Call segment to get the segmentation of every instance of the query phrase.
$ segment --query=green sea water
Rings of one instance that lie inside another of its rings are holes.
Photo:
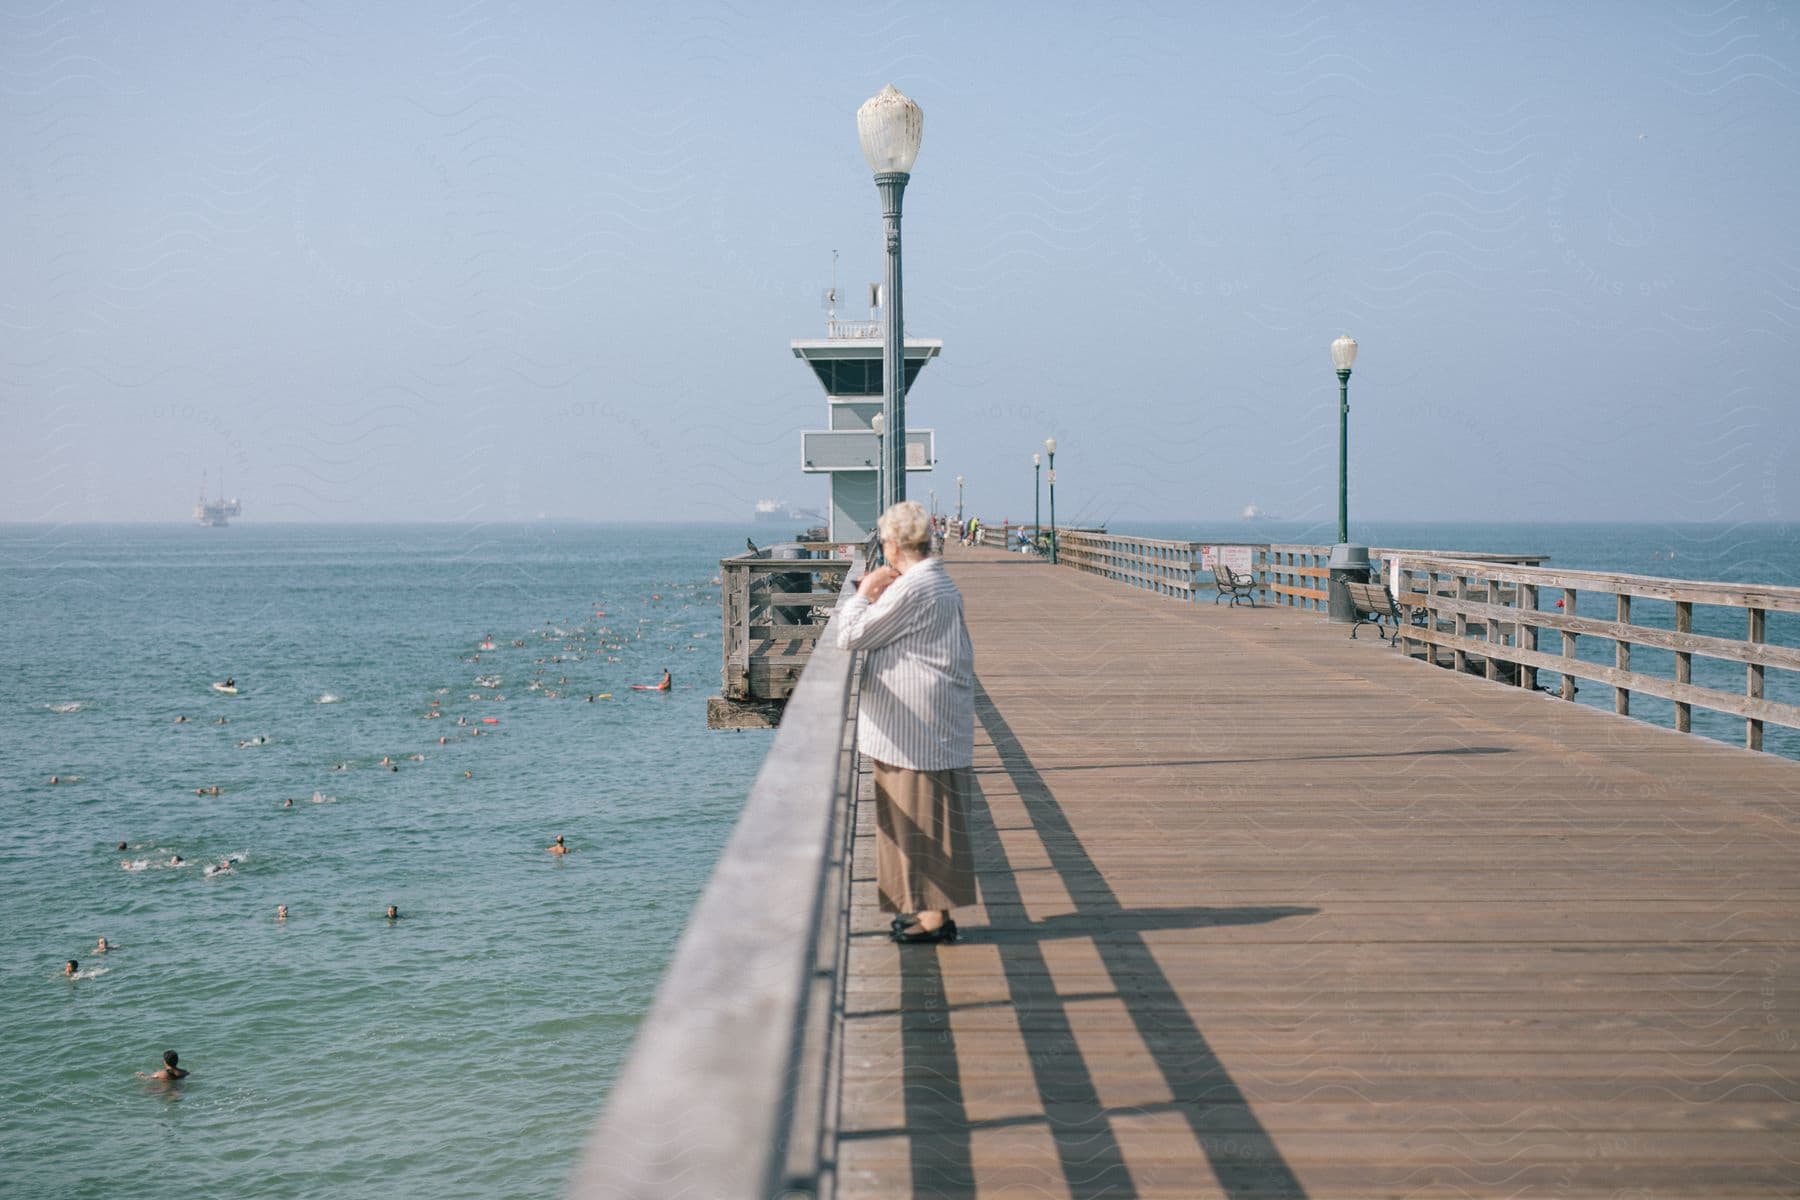
[[[0,995],[12,1083],[0,1101],[0,1194],[23,1197],[543,1197],[558,1193],[760,763],[769,734],[707,732],[703,712],[719,672],[718,558],[744,543],[740,526],[276,527],[0,527],[5,653],[11,676],[0,711]],[[172,1047],[193,1075],[176,1088],[138,1081]],[[672,693],[633,692],[670,669]],[[560,860],[544,851],[558,833],[573,850]],[[230,675],[241,687],[235,698],[209,688]]]

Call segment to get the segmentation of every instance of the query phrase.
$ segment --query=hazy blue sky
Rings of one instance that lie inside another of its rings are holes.
[[[911,393],[911,422],[938,429],[939,474],[911,477],[915,497],[966,474],[969,507],[993,521],[1030,515],[1032,450],[1058,436],[1059,514],[1091,520],[1233,517],[1247,503],[1290,519],[1327,517],[1335,508],[1336,386],[1326,346],[1346,330],[1363,345],[1352,387],[1352,518],[1800,519],[1800,6],[1794,3],[1284,4],[734,4],[184,3],[19,3],[0,16],[1,520],[186,520],[204,469],[244,501],[247,520],[741,517],[763,496],[817,508],[826,485],[798,472],[798,430],[823,425],[823,395],[787,342],[822,334],[833,249],[850,292],[881,272],[879,204],[855,137],[854,109],[891,80],[927,114],[906,211],[907,329],[946,343]]]

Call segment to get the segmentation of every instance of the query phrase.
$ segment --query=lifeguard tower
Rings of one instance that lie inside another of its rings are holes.
[[[877,311],[870,320],[839,320],[835,312],[836,288],[827,294],[827,334],[825,339],[792,341],[793,355],[807,362],[826,391],[828,406],[828,428],[802,431],[802,472],[830,474],[831,492],[828,514],[829,540],[840,544],[860,543],[873,533],[879,512],[878,472],[880,442],[872,427],[872,418],[883,410],[883,322],[879,316],[880,288],[872,285],[870,297]],[[936,462],[934,430],[910,426],[906,430],[907,472],[929,472]],[[941,339],[905,339],[904,384],[908,392],[922,367],[942,351]]]

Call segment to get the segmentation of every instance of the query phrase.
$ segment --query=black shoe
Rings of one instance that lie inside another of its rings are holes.
[[[921,944],[952,943],[957,940],[958,932],[954,919],[947,919],[936,929],[928,931],[921,928],[915,928],[903,931],[897,930],[891,935],[894,942],[902,944]]]
[[[916,914],[896,914],[890,922],[890,933],[897,934],[905,930],[916,918]]]

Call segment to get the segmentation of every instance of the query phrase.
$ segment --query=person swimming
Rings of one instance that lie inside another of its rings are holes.
[[[396,905],[391,904],[386,907],[385,918],[391,922],[402,918],[398,910]]]
[[[156,1081],[175,1081],[187,1077],[191,1072],[179,1067],[179,1055],[172,1049],[163,1052],[162,1059],[164,1065],[162,1069],[149,1075],[142,1072],[137,1073],[139,1078]]]
[[[77,977],[79,966],[77,960],[71,959],[66,961],[63,971],[64,976],[71,978]]]
[[[284,904],[278,904],[277,908],[276,919],[279,923],[287,920],[289,915],[288,905]]]
[[[547,852],[556,855],[566,855],[569,851],[565,844],[564,836],[559,834],[555,836],[553,844],[546,848]]]
[[[283,799],[282,808],[291,808],[295,805],[293,799],[291,797]]]
[[[113,947],[109,943],[106,937],[102,936],[98,938],[93,953],[100,954],[107,954]]]

